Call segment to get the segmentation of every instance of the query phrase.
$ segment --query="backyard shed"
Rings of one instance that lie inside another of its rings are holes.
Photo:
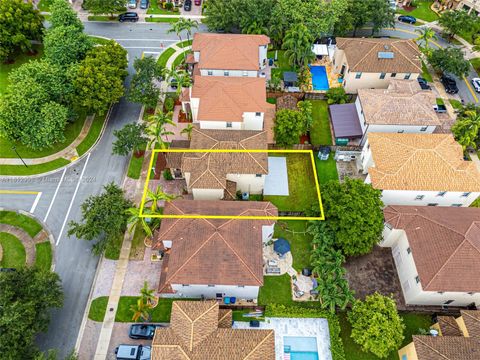
[[[329,111],[336,145],[343,145],[352,139],[361,138],[363,134],[356,107],[354,103],[345,104],[329,105]]]
[[[284,86],[287,87],[293,87],[297,86],[298,78],[298,77],[296,72],[288,72],[288,71],[283,73],[283,78]]]

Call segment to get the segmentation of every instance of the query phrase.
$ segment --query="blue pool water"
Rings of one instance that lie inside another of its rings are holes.
[[[319,360],[317,346],[316,337],[297,337],[285,336],[284,339],[284,353],[290,353],[290,360]]]
[[[314,66],[310,65],[310,71],[312,75],[312,80],[313,90],[328,90],[329,88],[328,79],[325,66]]]

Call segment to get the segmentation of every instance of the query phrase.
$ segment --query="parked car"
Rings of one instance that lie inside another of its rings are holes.
[[[137,0],[128,0],[128,8],[135,9],[137,6]]]
[[[139,339],[152,340],[154,336],[155,332],[155,329],[159,327],[163,327],[163,325],[157,324],[145,324],[141,323],[143,324],[132,324],[130,327],[129,333],[129,337],[132,339]]]
[[[203,0],[194,0],[194,4],[197,6],[200,6],[202,1]]]
[[[431,90],[431,86],[429,85],[428,84],[428,83],[424,78],[418,77],[417,80],[422,90]]]
[[[447,109],[445,105],[443,104],[436,104],[434,107],[435,112],[440,113],[446,113],[447,111]]]
[[[115,350],[116,358],[118,360],[150,360],[151,356],[151,346],[133,345],[127,345],[123,344],[118,346]]]
[[[448,75],[444,74],[440,79],[445,88],[446,92],[449,94],[457,94],[459,90],[457,86],[456,82],[454,78]]]
[[[473,88],[474,86],[475,91],[480,93],[480,78],[473,78],[471,82],[472,82]]]
[[[135,12],[127,12],[119,15],[118,18],[119,22],[126,22],[124,21],[137,22],[139,19],[138,14]]]
[[[148,9],[149,5],[149,0],[141,0],[140,3],[140,8],[143,9]]]
[[[415,24],[417,20],[416,19],[415,17],[408,15],[400,15],[398,18],[399,21],[402,22],[411,24]]]
[[[192,1],[190,0],[186,0],[184,4],[184,10],[187,11],[191,11],[192,5]]]

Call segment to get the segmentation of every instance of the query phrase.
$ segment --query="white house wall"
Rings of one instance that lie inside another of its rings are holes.
[[[199,123],[201,129],[214,129],[219,130],[217,129],[224,130],[242,130],[242,123],[241,121],[235,122],[231,122],[232,126],[227,128],[227,122],[221,121],[200,121],[196,122]]]
[[[242,287],[233,285],[222,285],[210,284],[214,286],[204,285],[180,284],[171,284],[172,288],[175,292],[174,296],[176,297],[195,298],[203,296],[208,299],[215,299],[217,294],[222,294],[222,296],[235,297],[238,299],[258,299],[259,286],[246,286]]]
[[[262,131],[263,129],[264,117],[264,113],[263,112],[259,112],[260,116],[257,116],[255,112],[245,112],[243,115],[243,130],[251,130]]]
[[[433,133],[436,127],[437,126],[426,126],[426,130],[422,131],[425,126],[403,125],[390,125],[384,124],[386,125],[376,124],[362,124],[362,130],[364,134],[361,140],[361,146],[365,143],[369,132],[373,132],[388,133],[410,133],[429,134]]]
[[[240,70],[218,69],[201,69],[200,72],[201,76],[206,76],[204,77],[210,76],[231,77],[258,77],[258,71],[254,70]],[[228,75],[224,75],[227,71]]]
[[[271,225],[263,225],[262,228],[262,242],[265,243],[272,239],[273,237],[275,223]]]
[[[224,195],[224,190],[222,189],[202,189],[192,188],[192,193],[194,200],[219,200],[223,199]]]
[[[265,175],[258,177],[254,174],[227,174],[226,179],[237,183],[237,191],[246,192],[253,194],[259,194],[263,192],[265,181]]]
[[[267,57],[268,49],[267,45],[263,46],[259,46],[259,69],[263,69],[266,67],[267,63]]]
[[[192,98],[191,96],[190,102],[190,106],[192,114],[192,118],[193,122],[197,122],[198,117],[199,103],[200,99],[198,98]],[[190,97],[191,95],[191,87],[190,89]]]
[[[385,206],[392,205],[426,206],[430,204],[438,204],[435,206],[456,206],[461,205],[461,207],[468,207],[480,194],[480,193],[470,193],[470,195],[466,197],[462,196],[464,192],[449,192],[447,191],[445,195],[441,196],[438,195],[441,190],[437,191],[424,191],[420,190],[416,191],[408,190],[388,190],[382,189],[382,200]],[[425,197],[421,200],[415,200],[418,195],[422,195]]]
[[[390,84],[390,79],[405,79],[406,73],[397,73],[395,77],[391,78],[391,73],[386,73],[385,78],[380,80],[380,73],[369,73],[363,72],[360,78],[356,80],[356,72],[350,72],[347,70],[344,76],[343,85],[345,89],[346,93],[352,94],[356,94],[358,91],[358,89],[386,89]],[[416,80],[420,73],[411,73],[409,80]]]

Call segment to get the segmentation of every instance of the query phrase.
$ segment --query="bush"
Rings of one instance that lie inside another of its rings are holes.
[[[165,180],[172,180],[174,179],[169,168],[168,168],[163,171],[163,176]]]
[[[174,99],[170,97],[166,97],[164,103],[165,110],[168,112],[173,111],[174,107]]]
[[[332,88],[327,91],[326,94],[327,102],[329,105],[334,104],[345,104],[348,100],[348,96],[345,92],[345,89],[342,87],[335,87],[337,88]]]
[[[171,11],[173,9],[174,5],[172,2],[168,2],[164,4],[164,6],[166,10],[170,10]]]
[[[344,360],[346,359],[344,351],[343,343],[340,337],[341,328],[337,316],[326,311],[298,306],[299,307],[288,306],[276,304],[271,304],[266,307],[265,314],[266,317],[306,318],[325,318],[328,322],[330,337],[330,348],[333,360]]]

